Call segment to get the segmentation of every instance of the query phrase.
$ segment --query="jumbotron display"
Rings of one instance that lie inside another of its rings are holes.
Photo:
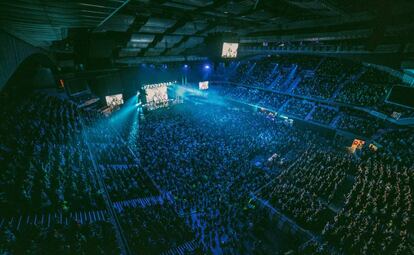
[[[124,103],[123,99],[123,95],[121,94],[117,94],[108,96],[105,97],[107,105],[107,106],[114,107],[120,105],[122,105]]]
[[[172,85],[176,82],[165,82],[161,83],[144,85],[143,88],[145,89],[145,93],[146,107],[151,110],[166,106],[167,106],[169,101],[168,92],[168,86]]]
[[[238,49],[239,45],[238,43],[229,43],[225,42],[223,43],[222,54],[222,58],[236,58],[237,56]]]
[[[203,82],[199,82],[199,90],[207,90],[209,87],[209,82],[207,81],[201,81]]]

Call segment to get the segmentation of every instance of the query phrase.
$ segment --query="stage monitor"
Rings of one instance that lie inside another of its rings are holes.
[[[207,90],[209,87],[209,82],[207,81],[202,81],[204,82],[199,82],[199,90]]]
[[[123,95],[121,94],[117,94],[108,96],[105,97],[107,105],[111,107],[116,107],[114,106],[122,105],[124,103],[123,99]]]
[[[237,57],[237,53],[239,45],[238,43],[229,43],[225,42],[223,43],[222,52],[222,58],[235,58]]]

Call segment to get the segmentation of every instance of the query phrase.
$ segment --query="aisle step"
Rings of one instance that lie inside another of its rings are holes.
[[[159,204],[161,205],[165,203],[166,202],[165,200],[171,201],[170,200],[166,194],[164,195],[155,196],[143,198],[139,198],[113,202],[113,204],[114,208],[118,210],[119,212],[123,211],[123,207],[131,207],[136,208],[134,207],[139,207],[143,208]]]
[[[86,211],[70,212],[69,214],[65,215],[60,212],[42,214],[24,215],[8,217],[4,217],[0,219],[0,227],[10,225],[13,227],[19,228],[23,225],[36,225],[45,226],[49,227],[55,222],[62,224],[69,224],[71,221],[73,219],[82,224],[90,223],[98,221],[105,221],[107,217],[106,216],[106,210],[98,210],[96,211]]]
[[[184,255],[197,249],[198,247],[198,246],[195,240],[194,240],[187,242],[179,246],[172,248],[165,252],[161,253],[161,255]]]

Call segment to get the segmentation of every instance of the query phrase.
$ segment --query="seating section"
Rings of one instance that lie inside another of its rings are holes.
[[[66,225],[62,224],[58,224],[48,227],[37,225],[25,225],[17,230],[11,227],[0,227],[0,249],[3,254],[119,254],[120,251],[116,242],[114,231],[111,224],[105,221],[100,221],[81,225],[74,221]]]
[[[177,215],[171,207],[159,205],[145,208],[135,207],[124,207],[124,210],[120,214],[120,220],[131,250],[136,251],[137,254],[161,254],[181,245],[193,240],[193,235],[186,225],[182,218],[178,217]]]
[[[104,117],[94,112],[83,111],[67,99],[51,96],[45,93],[33,93],[19,100],[14,99],[5,94],[0,95],[6,104],[1,106],[1,118],[5,121],[0,123],[1,137],[0,155],[1,175],[0,205],[2,209],[0,213],[0,250],[8,254],[55,254],[61,252],[68,254],[120,254],[110,217],[104,216],[103,212],[109,207],[121,204],[137,205],[134,201],[142,200],[141,208],[150,205],[153,197],[161,203],[165,202],[152,180],[143,170],[120,136],[114,130]],[[171,231],[179,228],[186,229],[189,237],[192,232],[183,224],[170,223]],[[150,242],[154,251],[163,244],[162,236],[166,233],[161,231],[158,242]],[[197,250],[198,244],[188,244],[182,244]],[[10,127],[15,127],[10,136]],[[176,213],[172,211],[167,218]]]
[[[330,125],[335,118],[337,115],[338,117],[338,110],[334,109],[335,108],[330,108],[322,106],[319,106],[315,107],[310,118],[310,120],[314,121],[315,122],[327,125]]]
[[[304,100],[300,100],[292,98],[285,104],[281,110],[283,112],[288,113],[294,116],[301,118],[305,118],[311,111],[314,105],[313,103]]]
[[[396,161],[392,166],[385,160],[375,160],[370,158],[360,164],[358,168],[358,175],[351,191],[347,196],[344,208],[339,212],[335,218],[326,225],[323,233],[326,240],[337,246],[347,254],[409,254],[408,246],[411,223],[410,219],[412,212],[412,192],[414,173],[413,169],[409,170],[405,167],[400,167]]]
[[[263,87],[265,88],[270,86],[272,81],[273,81],[272,78],[274,78],[274,69],[276,68],[276,64],[273,62],[271,58],[267,58],[269,59],[265,59],[262,61],[256,62],[251,74],[247,76],[244,82],[247,85],[258,87]]]
[[[230,76],[230,81],[235,83],[258,88],[310,98],[318,100],[327,100],[331,102],[344,103],[353,106],[363,106],[387,114],[389,117],[395,111],[402,114],[403,118],[414,116],[414,110],[396,106],[384,102],[390,90],[393,85],[402,84],[401,80],[383,71],[370,67],[366,67],[356,63],[340,59],[332,58],[319,58],[307,56],[293,56],[291,57],[266,57],[245,62],[240,62],[239,66],[234,74]]]
[[[350,116],[345,114],[343,114],[339,120],[337,124],[337,128],[342,130],[360,134],[366,137],[371,137],[380,127],[380,122],[372,118],[362,118],[354,116]]]
[[[359,105],[370,106],[374,106],[378,104],[384,100],[390,88],[381,84],[371,84],[359,82],[353,82],[348,84],[342,89],[341,93],[339,93],[335,99],[336,101],[353,104]]]
[[[104,205],[97,182],[93,177],[93,169],[91,160],[81,133],[82,130],[76,106],[60,99],[42,94],[34,94],[19,101],[12,98],[3,97],[1,106],[0,141],[1,155],[0,162],[1,170],[0,179],[2,190],[0,198],[1,214],[18,213],[33,213],[60,210],[83,210],[102,209]],[[10,135],[11,131],[16,135]]]
[[[211,249],[224,251],[224,254],[252,254],[253,246],[264,247],[255,243],[253,230],[261,226],[257,225],[267,213],[251,211],[247,208],[250,192],[255,190],[271,180],[270,176],[261,170],[256,169],[250,161],[257,155],[265,154],[269,157],[276,152],[281,155],[302,150],[307,139],[297,139],[290,135],[291,131],[301,137],[301,132],[286,125],[281,121],[268,119],[261,113],[252,114],[237,110],[227,110],[220,106],[191,104],[187,105],[179,105],[167,110],[160,110],[153,114],[148,115],[144,121],[140,123],[140,137],[136,142],[140,145],[139,153],[142,157],[143,165],[162,189],[171,191],[174,196],[177,208],[182,214],[187,215],[187,220],[192,226],[206,253]],[[289,157],[285,162],[291,162]]]
[[[294,89],[293,93],[297,95],[308,96],[325,99],[328,99],[332,97],[337,88],[337,79],[334,77],[320,77],[311,77],[303,78],[299,85]]]
[[[333,218],[335,212],[327,206],[337,198],[338,193],[342,191],[347,175],[355,172],[355,165],[350,157],[321,149],[312,148],[307,150],[293,167],[284,171],[280,174],[275,182],[260,191],[259,196],[268,200],[275,207],[281,210],[281,212],[292,218],[300,225],[306,229],[317,232],[321,231],[328,220]]]
[[[111,198],[113,202],[114,201],[128,200],[128,199],[148,197],[154,196],[158,194],[158,191],[154,185],[151,180],[138,166],[132,165],[122,165],[120,166],[107,166],[103,167],[103,179],[105,183]]]
[[[206,98],[192,100],[167,108],[155,110],[141,119],[134,111],[118,111],[108,118],[94,111],[80,109],[69,98],[36,92],[18,96],[1,93],[0,119],[0,254],[122,254],[127,250],[132,254],[228,254],[233,255],[262,254],[413,254],[414,130],[410,127],[404,128],[375,119],[355,105],[388,112],[397,110],[409,117],[412,111],[384,104],[383,100],[391,82],[396,82],[395,78],[368,67],[336,59],[297,56],[291,58],[273,57],[239,63],[229,83],[211,84]],[[362,137],[367,143],[355,153],[346,150],[355,137]],[[310,128],[306,121],[317,123]]]
[[[378,121],[364,113],[345,110],[340,111],[328,106],[322,104],[318,105],[311,101],[294,98],[289,98],[289,96],[251,88],[247,87],[229,86],[213,86],[211,89],[220,95],[231,99],[263,107],[304,120],[309,120],[335,128],[366,137],[370,137],[376,133],[383,125]]]
[[[280,108],[287,100],[287,97],[283,95],[277,94],[256,89],[249,88],[243,87],[220,87],[216,92],[221,95],[228,97],[234,100],[246,102],[259,106],[265,107],[269,107],[276,110]]]

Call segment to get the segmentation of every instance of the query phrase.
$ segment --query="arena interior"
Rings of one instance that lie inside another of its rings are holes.
[[[406,0],[42,0],[1,0],[0,8],[0,255],[40,254],[237,255],[302,255],[315,254],[338,255],[414,255],[414,2]]]

